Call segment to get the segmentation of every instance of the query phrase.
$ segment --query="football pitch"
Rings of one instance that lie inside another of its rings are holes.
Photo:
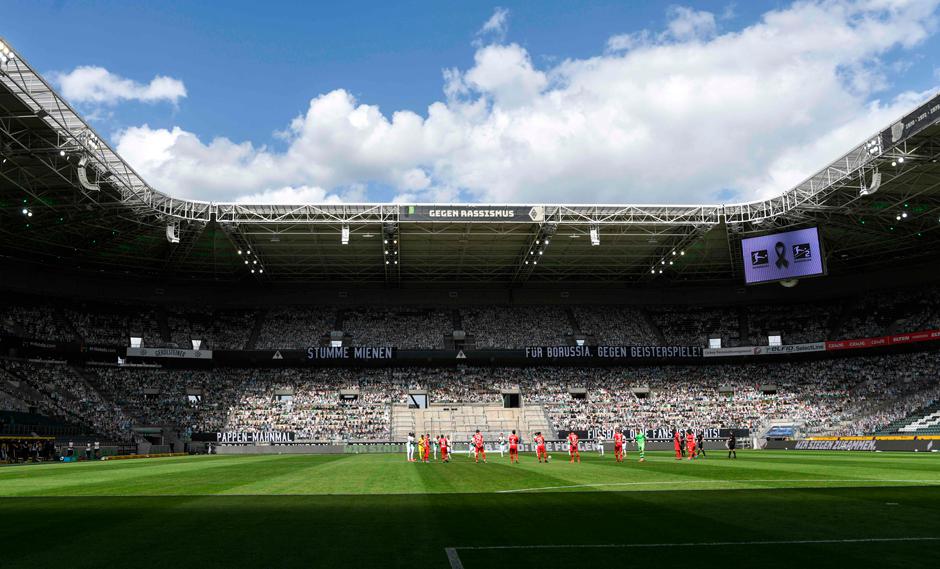
[[[0,467],[0,567],[143,567],[147,568],[274,567],[546,568],[603,567],[940,567],[940,455],[741,451],[735,462],[714,450],[706,460],[677,462],[667,453],[650,453],[642,465],[632,453],[624,464],[616,464],[612,457],[585,453],[582,464],[573,466],[556,453],[552,464],[539,464],[528,454],[518,466],[491,454],[488,464],[475,464],[462,454],[449,464],[413,464],[394,454],[210,456]]]

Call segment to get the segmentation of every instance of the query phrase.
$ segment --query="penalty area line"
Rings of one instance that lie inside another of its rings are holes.
[[[457,550],[480,551],[550,549],[615,549],[682,547],[719,547],[742,546],[838,544],[885,543],[908,542],[927,542],[940,541],[940,537],[896,537],[892,538],[858,538],[807,540],[765,540],[743,541],[694,542],[614,544],[579,544],[563,545],[559,544],[529,545],[466,546],[444,548],[452,569],[464,569]]]

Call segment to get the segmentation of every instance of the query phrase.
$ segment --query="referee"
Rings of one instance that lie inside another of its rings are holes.
[[[727,440],[728,456],[729,459],[733,458],[736,459],[736,436],[733,430],[732,430]]]

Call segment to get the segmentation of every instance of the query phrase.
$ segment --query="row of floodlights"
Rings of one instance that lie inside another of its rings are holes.
[[[9,61],[13,59],[14,55],[12,51],[2,42],[0,42],[0,64],[5,64]]]
[[[256,273],[263,274],[264,272],[263,268],[255,268],[258,263],[257,257],[251,260],[247,259],[244,260],[244,264],[249,266],[252,274]],[[238,248],[237,253],[240,256],[245,255],[246,257],[252,255],[252,251],[249,249],[244,251]]]
[[[669,257],[682,256],[686,255],[684,250],[672,250],[670,255],[665,257],[661,259],[659,265],[660,267],[668,265],[670,266],[674,265],[674,260]],[[655,266],[651,268],[651,274],[662,274],[663,270],[662,268],[657,269]]]

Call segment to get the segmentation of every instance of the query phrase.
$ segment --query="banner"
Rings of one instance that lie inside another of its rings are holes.
[[[709,348],[703,350],[703,357],[754,356],[775,355],[805,353],[810,352],[821,352],[827,350],[825,342],[813,342],[815,343],[791,344],[776,346],[747,346],[724,348]]]
[[[746,439],[751,432],[746,428],[731,429],[719,427],[706,427],[704,428],[693,428],[694,435],[703,434],[704,439],[727,439],[733,431],[739,439]],[[607,441],[613,441],[614,429],[591,428],[586,431],[574,431],[582,438],[586,438],[590,440],[595,440],[600,437]],[[645,433],[647,440],[672,440],[674,429],[670,427],[662,427],[653,429],[646,429]],[[638,432],[637,428],[623,428],[622,431],[628,440],[635,439]],[[570,431],[558,431],[559,438],[564,439]],[[689,427],[682,428],[683,433]]]
[[[456,205],[412,205],[400,207],[400,221],[462,222],[540,222],[544,220],[544,206],[512,206]]]
[[[394,358],[396,350],[391,347],[372,347],[359,346],[355,347],[308,347],[306,351],[307,360],[389,360]]]
[[[937,452],[940,448],[940,441],[934,440],[930,437],[869,437],[833,437],[829,439],[785,440],[768,440],[764,448],[774,450],[840,451],[887,452]]]
[[[740,347],[716,348],[707,348],[703,350],[703,357],[716,357],[739,356],[748,356],[757,355],[756,351],[760,347],[754,346],[738,346]]]
[[[830,351],[870,348],[874,347],[894,345],[940,340],[940,330],[927,330],[915,332],[872,338],[853,339],[836,341],[829,341],[825,342],[825,350]]]
[[[759,351],[756,355],[765,355],[788,354],[825,351],[826,347],[824,342],[813,342],[815,343],[794,344],[775,346],[764,346],[758,347]]]
[[[215,442],[222,444],[270,444],[295,443],[295,432],[279,431],[247,432],[237,431],[229,431],[227,432],[217,432]],[[194,436],[193,440],[196,440]]]
[[[126,350],[127,357],[162,358],[187,359],[212,359],[212,350],[198,350],[171,348],[136,348],[128,347]]]
[[[881,133],[883,149],[887,149],[899,143],[940,119],[940,94],[916,109]]]
[[[796,442],[795,450],[841,450],[872,451],[876,450],[876,441],[872,439],[866,440],[801,440]]]
[[[534,347],[526,347],[524,351],[526,359],[569,359],[592,358],[604,360],[636,360],[659,359],[689,359],[702,357],[703,348],[696,346],[536,346]]]

